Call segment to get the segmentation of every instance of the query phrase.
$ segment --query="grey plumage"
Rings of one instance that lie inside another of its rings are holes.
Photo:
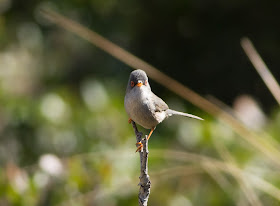
[[[179,115],[197,119],[202,120],[202,118],[196,116],[191,114],[180,112],[170,109],[166,103],[160,98],[154,94],[151,90],[146,73],[142,70],[136,70],[131,72],[127,86],[125,98],[124,103],[126,111],[128,115],[133,121],[147,129],[151,129],[154,130],[157,125],[170,116],[175,115]]]

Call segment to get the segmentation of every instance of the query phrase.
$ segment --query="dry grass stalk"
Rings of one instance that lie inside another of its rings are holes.
[[[241,45],[254,67],[257,71],[268,88],[280,106],[280,87],[278,83],[259,54],[250,40],[246,37],[245,37],[241,39]]]
[[[207,100],[177,81],[173,79],[169,76],[161,72],[157,69],[144,61],[135,56],[118,46],[108,40],[95,32],[88,29],[74,21],[67,18],[53,11],[49,10],[42,10],[42,15],[51,22],[67,30],[72,32],[81,37],[87,40],[102,50],[135,69],[141,69],[147,72],[150,77],[157,82],[195,105],[203,110],[219,119],[223,122],[230,126],[234,131],[242,137],[259,151],[267,157],[280,169],[280,151],[272,144],[268,141],[261,137],[256,133],[249,130],[241,123],[226,112],[222,110],[216,105]]]

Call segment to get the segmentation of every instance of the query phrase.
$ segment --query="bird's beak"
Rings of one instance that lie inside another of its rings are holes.
[[[136,86],[141,87],[143,85],[142,81],[138,81],[138,84],[137,82]]]

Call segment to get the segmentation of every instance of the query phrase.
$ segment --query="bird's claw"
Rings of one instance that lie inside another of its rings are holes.
[[[141,142],[137,142],[136,145],[137,147],[138,145],[136,152],[141,151],[142,151],[143,145]]]

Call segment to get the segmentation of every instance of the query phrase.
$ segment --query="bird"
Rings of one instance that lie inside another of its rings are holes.
[[[152,92],[151,87],[148,80],[148,77],[145,71],[138,69],[130,72],[129,80],[127,85],[126,92],[124,100],[124,105],[127,115],[128,113],[129,118],[128,122],[131,123],[132,120],[146,129],[150,129],[151,130],[147,138],[149,140],[157,125],[169,117],[175,115],[179,115],[196,119],[203,120],[203,119],[197,116],[187,113],[177,111],[170,109],[166,103],[159,97]],[[138,142],[137,145],[139,145],[136,151],[140,151],[143,146],[141,142]]]

